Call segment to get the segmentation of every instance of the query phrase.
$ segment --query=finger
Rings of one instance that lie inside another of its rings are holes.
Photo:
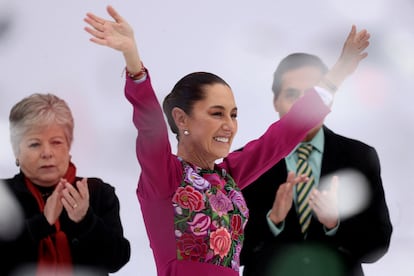
[[[92,20],[89,18],[85,18],[84,21],[85,22],[95,29],[96,30],[100,31],[101,33],[103,30],[103,26],[104,26],[103,24],[105,23],[101,23],[94,20]]]
[[[365,35],[364,40],[369,40],[371,36],[370,33],[367,32]]]
[[[320,203],[317,199],[312,196],[310,196],[308,200],[308,203],[312,210],[318,215],[320,212],[321,208],[319,207]]]
[[[346,41],[352,40],[350,41],[352,41],[356,34],[356,26],[354,25],[352,25],[351,30],[346,39]]]
[[[102,32],[97,30],[98,29],[93,29],[89,27],[85,27],[84,30],[96,38],[101,39],[103,39],[103,34]]]
[[[334,199],[331,195],[330,192],[332,191],[322,191],[317,198],[314,199],[314,201],[318,207],[319,208],[325,212],[326,212],[333,209],[335,205],[334,204]]]
[[[309,197],[309,204],[312,205],[313,205],[313,209],[318,210],[319,213],[319,210],[324,210],[326,203],[323,196],[319,196],[322,195],[318,192],[314,193],[312,193]]]
[[[83,29],[93,36],[89,40],[97,44],[106,46],[107,45],[107,41],[104,38],[103,33],[98,31],[94,29],[88,28],[90,27],[86,27]]]
[[[305,182],[309,181],[309,176],[308,176],[305,174],[301,175],[298,177],[298,182]]]
[[[296,184],[309,181],[309,177],[307,175],[303,174],[302,175],[295,177],[293,181],[292,180],[293,184]]]
[[[370,44],[369,41],[365,41],[359,46],[359,50],[362,51],[366,49],[369,45]]]
[[[293,184],[291,182],[287,182],[284,188],[284,196],[289,198],[290,197],[293,195],[293,188],[292,190]]]
[[[79,193],[72,184],[68,183],[67,183],[64,191],[68,192],[66,193],[69,195],[65,197],[72,206],[75,206],[77,205],[77,201],[78,203],[81,199],[81,197]],[[73,207],[75,208],[77,207]]]
[[[72,203],[67,200],[67,199],[63,197],[61,200],[61,202],[66,210],[69,212],[71,212],[76,208],[73,208],[78,206],[74,205],[76,204],[72,202]]]
[[[81,181],[77,181],[76,185],[80,194],[81,198],[85,199],[89,199],[89,192],[88,187],[87,178],[83,178]]]
[[[59,182],[56,186],[53,192],[54,194],[61,195],[64,188],[64,184],[61,182]]]
[[[118,13],[112,6],[108,6],[107,9],[107,11],[112,18],[118,23],[120,23],[124,20],[123,19]]]
[[[367,29],[366,31],[365,29],[360,31],[356,34],[355,39],[358,42],[362,41],[365,37],[367,33]]]
[[[288,182],[293,183],[295,178],[295,173],[293,171],[289,171],[291,172],[288,172],[288,174],[286,182]]]
[[[87,13],[86,16],[85,20],[89,19],[91,22],[95,22],[100,24],[104,24],[105,20],[104,18],[94,15],[96,14],[91,13]]]

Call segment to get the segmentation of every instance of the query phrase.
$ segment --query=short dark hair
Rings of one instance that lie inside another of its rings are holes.
[[[199,101],[205,99],[205,86],[216,84],[222,84],[230,87],[222,78],[212,73],[206,72],[195,72],[187,75],[180,79],[175,85],[172,90],[165,98],[163,102],[163,109],[168,121],[170,127],[172,132],[176,134],[177,140],[179,140],[179,130],[174,121],[172,114],[172,110],[175,106],[181,109],[187,114],[190,115],[193,109],[194,104]]]
[[[285,73],[292,70],[300,68],[306,66],[313,66],[319,68],[324,75],[328,70],[327,66],[323,62],[318,56],[310,54],[304,53],[294,53],[289,55],[282,59],[275,71],[273,77],[272,90],[274,94],[274,100],[278,97],[281,89],[282,83],[282,78]]]

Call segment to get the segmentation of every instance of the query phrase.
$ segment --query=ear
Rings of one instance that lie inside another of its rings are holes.
[[[279,107],[279,103],[277,98],[275,96],[273,99],[273,105],[276,112],[279,113],[279,109],[280,111]]]
[[[178,129],[185,129],[187,128],[187,124],[188,116],[181,108],[175,107],[172,110],[172,117]]]

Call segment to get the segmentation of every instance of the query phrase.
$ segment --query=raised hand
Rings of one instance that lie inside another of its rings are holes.
[[[92,13],[87,13],[84,21],[90,25],[90,27],[85,27],[86,31],[93,36],[90,40],[95,43],[113,48],[122,52],[127,51],[135,44],[133,30],[130,26],[115,10],[112,6],[108,6],[107,8],[108,14],[116,21],[110,21],[96,15]]]
[[[92,36],[91,41],[97,44],[109,47],[122,52],[125,59],[127,68],[130,73],[141,72],[142,65],[137,48],[133,30],[126,20],[121,16],[118,13],[112,6],[108,6],[107,9],[108,14],[112,17],[114,21],[107,20],[92,13],[87,13],[84,21],[90,25],[84,28]]]
[[[356,33],[356,28],[354,24],[345,42],[340,56],[337,62],[338,65],[345,74],[349,75],[353,73],[356,69],[358,65],[361,60],[368,56],[368,52],[364,52],[369,45],[370,34],[364,29]]]
[[[368,53],[365,51],[369,45],[370,34],[364,29],[358,32],[355,25],[353,25],[350,32],[345,41],[340,55],[337,61],[330,71],[325,75],[321,82],[321,86],[327,88],[332,91],[336,89],[346,78],[355,71],[361,61],[368,56]]]
[[[275,198],[272,209],[269,216],[273,223],[277,224],[285,220],[286,217],[293,204],[293,186],[298,183],[308,181],[308,177],[304,175],[296,177],[295,172],[289,172],[286,182],[279,186],[278,190],[277,190]]]

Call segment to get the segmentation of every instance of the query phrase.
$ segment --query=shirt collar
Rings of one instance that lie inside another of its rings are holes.
[[[322,126],[317,133],[313,138],[311,141],[305,143],[310,143],[313,147],[313,149],[317,150],[320,154],[323,154],[324,144],[324,134]],[[292,150],[288,156],[289,157],[293,155],[296,151],[298,147],[302,144],[305,144],[302,142],[301,142]]]

